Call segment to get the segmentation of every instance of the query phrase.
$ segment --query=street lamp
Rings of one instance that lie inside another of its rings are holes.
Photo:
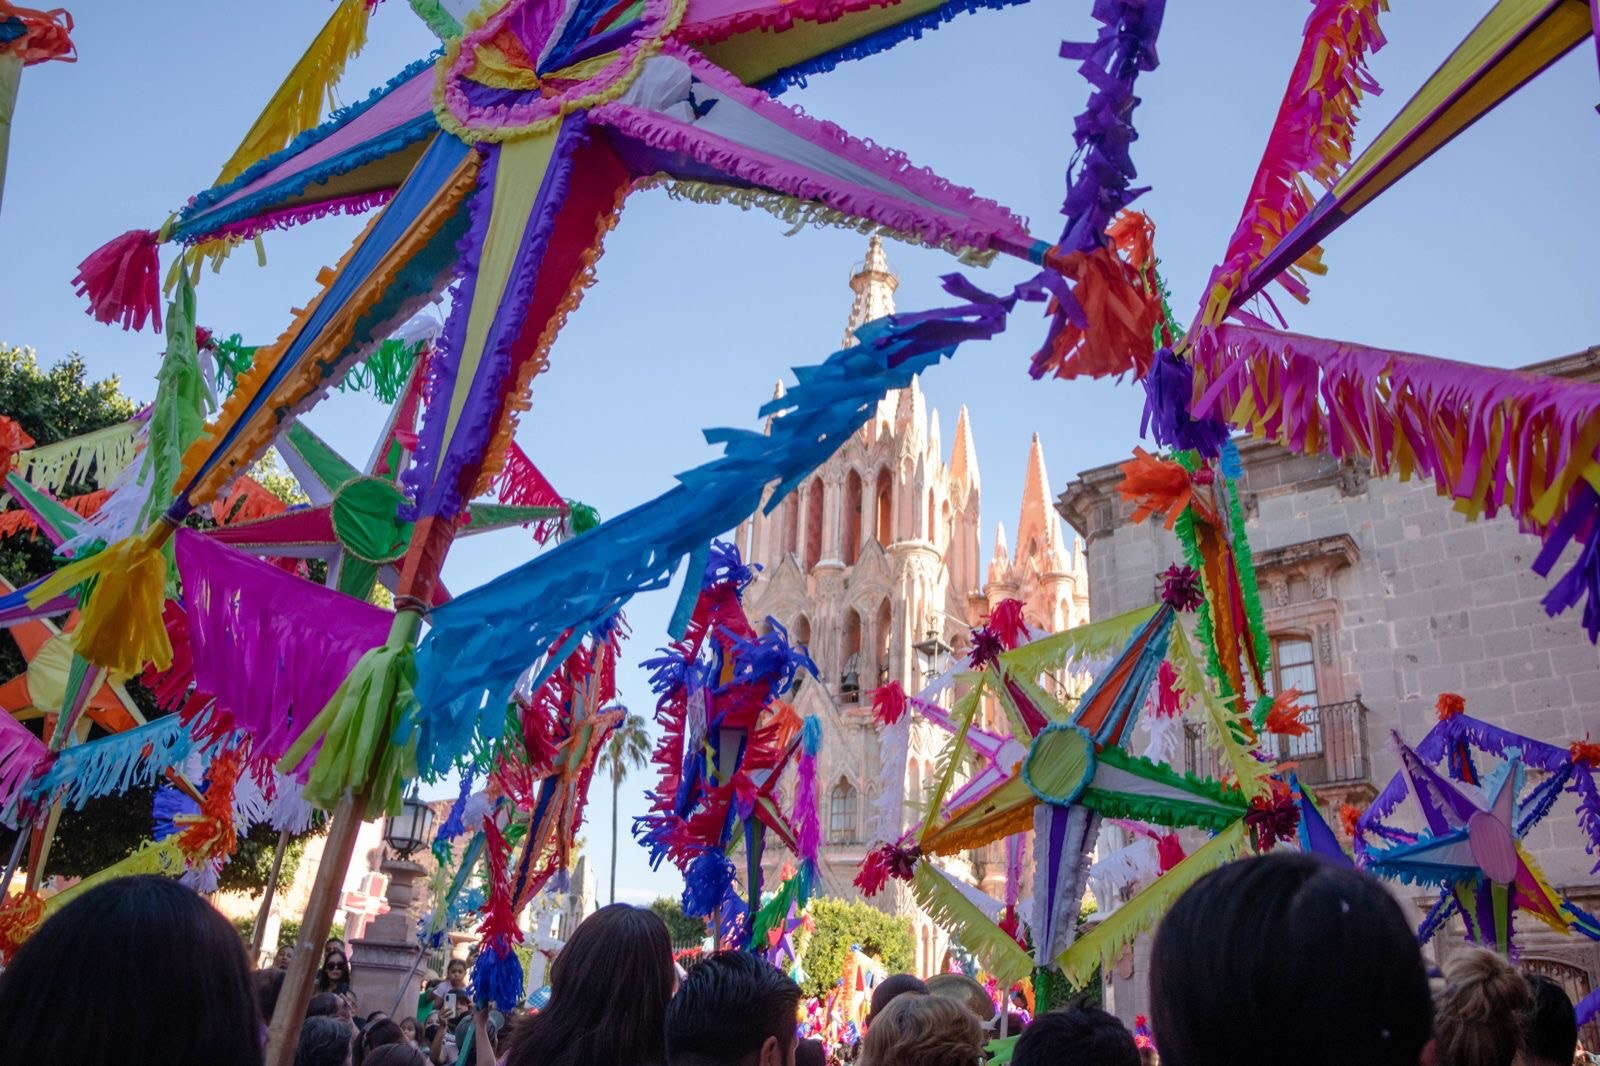
[[[403,860],[409,860],[413,853],[429,843],[435,818],[434,811],[413,792],[404,798],[401,813],[386,817],[384,832],[385,843]]]
[[[940,636],[937,630],[929,629],[924,640],[913,645],[913,649],[917,655],[919,668],[925,680],[935,678],[946,666],[954,650]]]

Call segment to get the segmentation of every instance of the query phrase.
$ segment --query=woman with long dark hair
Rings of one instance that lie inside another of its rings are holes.
[[[171,1066],[214,1066],[221,1063],[260,1066],[264,1035],[245,947],[237,931],[194,891],[163,877],[141,876],[113,880],[85,892],[48,920],[21,948],[0,979],[0,1018],[4,1018],[6,1062],[117,1066],[137,1060]],[[179,989],[177,998],[154,1010],[152,997]]]
[[[580,924],[556,958],[551,969],[549,1006],[517,1027],[505,1066],[660,1066],[664,1061],[664,1020],[675,982],[670,936],[662,919],[651,911],[622,904],[614,904],[600,909]]]
[[[356,1008],[355,996],[351,989],[351,970],[347,955],[339,948],[331,948],[325,956],[324,961],[316,976],[315,991],[319,993],[333,993],[345,1001],[353,1013]]]

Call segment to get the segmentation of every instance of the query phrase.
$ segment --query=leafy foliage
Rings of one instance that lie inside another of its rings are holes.
[[[860,900],[847,901],[830,897],[819,897],[811,901],[810,912],[816,926],[803,960],[806,978],[801,987],[806,996],[824,996],[840,979],[847,954],[853,945],[880,961],[889,973],[908,972],[914,964],[915,943],[906,919],[880,911]]]
[[[285,919],[280,923],[278,939],[278,949],[294,945],[299,936],[302,925],[301,921],[293,919]],[[325,939],[337,938],[343,940],[345,936],[345,927],[343,922],[333,922]]]
[[[38,445],[49,444],[131,419],[137,409],[134,401],[122,393],[116,375],[96,382],[87,381],[87,367],[77,352],[47,370],[39,368],[34,348],[0,345],[0,411],[20,424]]]
[[[264,891],[277,845],[278,831],[266,823],[257,825],[239,838],[237,850],[223,870],[219,880],[221,890],[237,890],[253,894]],[[291,837],[283,859],[276,891],[281,894],[288,891],[292,886],[305,852],[307,840],[321,829],[297,837]]]
[[[699,946],[708,934],[704,919],[692,917],[685,914],[677,900],[665,896],[653,901],[649,906],[652,911],[662,918],[668,929],[674,949]]]

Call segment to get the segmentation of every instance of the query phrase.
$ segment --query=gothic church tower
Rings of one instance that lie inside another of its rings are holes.
[[[891,680],[915,694],[952,654],[964,655],[969,630],[983,621],[991,605],[1010,595],[1025,599],[1029,624],[1050,631],[1087,620],[1087,591],[1082,552],[1064,546],[1037,437],[1033,443],[1015,557],[997,558],[985,571],[979,558],[980,476],[972,429],[965,406],[959,412],[947,462],[938,412],[930,412],[917,382],[882,399],[873,418],[769,515],[758,513],[737,531],[742,554],[763,569],[744,600],[752,621],[773,617],[810,651],[821,676],[802,680],[790,697],[801,714],[818,714],[825,728],[819,775],[823,847],[820,892],[850,899],[859,894],[851,882],[867,848],[921,819],[920,803],[947,735],[913,716],[904,752],[881,736],[871,712],[871,693]],[[856,327],[893,312],[897,280],[876,235],[849,280],[853,298],[844,344],[853,344]],[[876,901],[907,915],[914,925],[917,970],[927,975],[940,969],[949,940],[896,884]],[[974,861],[946,864],[998,893],[1004,865],[975,854]]]

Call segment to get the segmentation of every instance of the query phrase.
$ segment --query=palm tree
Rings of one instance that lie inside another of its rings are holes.
[[[621,785],[631,771],[644,768],[650,758],[650,742],[645,717],[625,712],[623,720],[618,724],[604,744],[598,762],[598,768],[604,773],[609,773],[613,787],[612,842],[610,865],[610,903],[616,903],[616,884],[619,798]]]

